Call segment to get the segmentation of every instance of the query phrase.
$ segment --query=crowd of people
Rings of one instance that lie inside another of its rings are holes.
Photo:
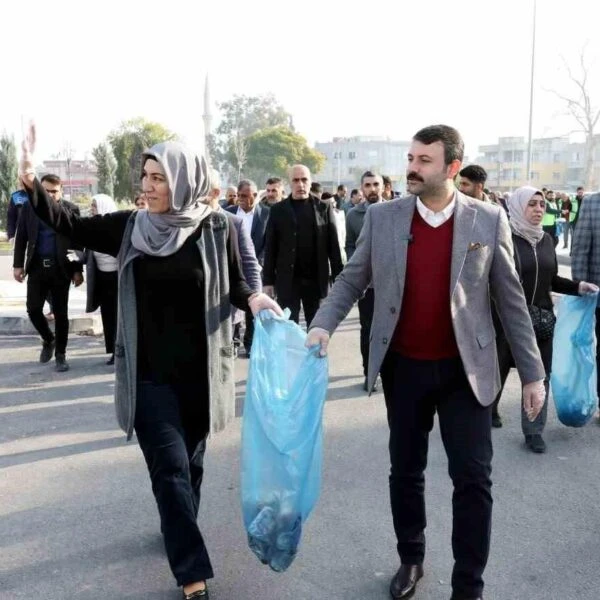
[[[502,427],[498,405],[510,368],[516,366],[522,383],[522,428],[528,450],[543,454],[552,353],[552,292],[576,295],[597,294],[600,281],[600,222],[600,194],[569,196],[527,186],[502,195],[486,189],[486,171],[478,165],[462,166],[465,143],[454,128],[436,124],[414,134],[408,157],[406,194],[395,193],[390,178],[370,170],[363,173],[356,189],[325,192],[303,164],[289,168],[289,195],[281,178],[268,178],[262,194],[254,181],[244,179],[222,191],[219,176],[203,158],[177,142],[166,142],[147,149],[142,158],[142,186],[133,210],[118,211],[113,199],[101,193],[93,197],[90,217],[81,216],[78,207],[62,198],[61,180],[52,174],[37,178],[34,166],[35,128],[29,129],[20,164],[20,212],[15,230],[14,278],[22,283],[27,275],[27,311],[42,340],[40,363],[55,358],[57,371],[67,370],[68,298],[70,284],[81,285],[85,263],[89,310],[101,309],[108,363],[115,366],[115,400],[118,422],[130,439],[135,432],[149,471],[170,567],[186,599],[208,599],[207,581],[214,571],[197,522],[207,435],[222,430],[234,416],[233,359],[251,355],[254,317],[264,309],[281,315],[286,307],[297,324],[302,314],[308,331],[307,346],[326,356],[330,337],[357,302],[365,392],[375,392],[381,380],[390,431],[390,499],[400,565],[389,586],[394,599],[411,598],[424,571],[425,545],[424,477],[429,435],[437,413],[453,486],[453,600],[479,600],[483,594],[483,574],[489,553],[492,505],[491,484],[492,426]],[[571,235],[574,280],[559,277],[556,250],[561,225],[566,247]],[[56,320],[53,334],[43,313],[44,301],[50,298]]]

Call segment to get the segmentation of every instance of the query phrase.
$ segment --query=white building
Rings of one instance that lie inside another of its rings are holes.
[[[395,141],[385,137],[357,136],[348,138],[335,138],[330,142],[317,142],[314,148],[326,156],[326,162],[322,171],[313,175],[313,179],[322,184],[325,190],[334,190],[340,184],[344,184],[349,188],[359,187],[361,174],[368,170],[390,177],[394,183],[394,190],[404,190],[407,164],[407,155],[410,144],[408,141]]]

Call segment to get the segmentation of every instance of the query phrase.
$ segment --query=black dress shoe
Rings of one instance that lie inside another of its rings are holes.
[[[113,364],[114,366],[115,358],[114,352],[106,363],[106,365],[112,366]]]
[[[55,359],[55,370],[58,372],[64,372],[68,371],[70,367],[69,366],[68,362],[67,362],[64,354],[56,354]]]
[[[43,344],[39,359],[40,363],[46,363],[50,361],[54,353],[55,347],[55,341],[49,342],[43,342]]]
[[[531,435],[525,435],[525,441],[527,446],[532,452],[537,453],[546,453],[546,445],[541,435],[539,434],[533,434]]]
[[[393,578],[390,585],[390,593],[394,600],[400,600],[412,597],[416,590],[417,582],[422,578],[424,573],[422,565],[401,565],[399,569]]]
[[[203,590],[200,590],[187,595],[183,592],[183,599],[186,600],[209,600],[209,596],[207,587]]]

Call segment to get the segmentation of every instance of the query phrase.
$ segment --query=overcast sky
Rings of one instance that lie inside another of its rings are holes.
[[[407,140],[420,127],[440,121],[455,126],[462,132],[471,156],[480,144],[493,143],[498,136],[527,136],[533,0],[430,0],[426,2],[390,0],[348,3],[329,0],[278,1],[176,0],[127,0],[95,2],[88,0],[5,0],[0,4],[1,48],[0,129],[21,135],[21,116],[35,118],[39,132],[39,160],[60,150],[68,140],[80,157],[123,120],[137,116],[159,121],[199,148],[202,138],[203,84],[209,72],[213,103],[229,99],[235,93],[252,95],[272,92],[293,116],[296,127],[311,143],[330,140],[333,136],[378,135]],[[538,31],[534,137],[569,133],[573,123],[560,116],[563,106],[545,87],[571,92],[560,56],[576,67],[580,47],[588,40],[589,64],[594,65],[593,96],[600,105],[600,6],[590,0],[538,0]]]

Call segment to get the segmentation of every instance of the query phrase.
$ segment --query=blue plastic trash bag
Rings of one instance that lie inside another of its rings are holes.
[[[285,571],[294,560],[301,537],[302,527],[316,503],[320,492],[322,457],[322,416],[328,381],[328,359],[318,357],[318,350],[305,348],[306,334],[296,323],[288,320],[289,310],[282,319],[267,311],[262,311],[256,319],[244,409],[242,433],[242,511],[250,548],[262,562],[278,572]]]
[[[597,294],[578,297],[574,296],[565,296],[559,304],[553,342],[553,355],[551,379],[552,390],[558,418],[565,426],[582,427],[592,418],[597,405],[597,378],[594,336],[595,328],[595,312],[598,298]]]

